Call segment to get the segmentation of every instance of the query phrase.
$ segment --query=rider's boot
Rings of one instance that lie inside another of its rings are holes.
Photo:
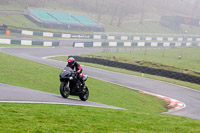
[[[85,85],[83,79],[83,74],[80,74],[79,77],[79,79],[81,83],[81,87],[83,87]]]
[[[80,79],[81,84],[82,88],[85,84],[83,80],[83,78]]]

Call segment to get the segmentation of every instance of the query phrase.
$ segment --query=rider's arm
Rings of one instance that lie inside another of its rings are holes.
[[[81,65],[80,65],[77,63],[76,62],[77,66],[77,71],[79,74],[82,73],[82,69]]]

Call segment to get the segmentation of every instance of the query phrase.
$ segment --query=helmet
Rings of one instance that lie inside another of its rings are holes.
[[[68,60],[68,65],[69,67],[73,67],[75,63],[75,59],[72,57],[71,56]]]

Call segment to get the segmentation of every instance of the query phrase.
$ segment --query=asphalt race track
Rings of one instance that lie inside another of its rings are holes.
[[[131,88],[132,89],[140,90],[149,92],[169,97],[180,101],[186,104],[186,107],[180,110],[173,111],[167,113],[169,114],[183,116],[195,119],[200,119],[200,91],[192,90],[192,89],[167,83],[163,82],[136,76],[109,71],[85,66],[84,65],[83,69],[84,74],[86,74],[94,78],[114,83]],[[91,48],[77,48],[67,47],[45,48],[30,48],[32,47],[22,48],[18,47],[16,48],[0,48],[0,52],[3,52],[12,55],[20,57],[31,60],[45,64],[59,68],[63,68],[67,64],[64,62],[50,60],[43,57],[62,55],[78,55],[80,54],[100,51],[103,49]],[[25,95],[20,95],[20,93],[27,93],[27,95],[33,91],[42,97],[40,102],[51,102],[66,103],[68,104],[75,101],[75,104],[89,104],[88,106],[92,104],[98,106],[104,106],[110,108],[110,106],[89,102],[83,102],[79,100],[71,99],[66,100],[57,95],[41,92],[36,91],[23,88],[0,84],[0,101],[34,101],[34,95],[29,97],[22,97]],[[19,91],[18,95],[12,96],[12,100],[9,92],[13,89],[15,91],[20,90],[24,91]],[[94,87],[90,89],[95,89]],[[54,101],[53,99],[57,99]]]
[[[66,99],[62,98],[61,95],[57,95],[55,94],[38,91],[36,90],[28,89],[20,87],[13,86],[0,83],[0,92],[1,90],[0,97],[0,102],[4,102],[19,103],[37,103],[52,104],[56,104],[71,105],[86,106],[99,107],[108,108],[119,109],[123,109],[121,108],[115,107],[107,105],[96,103],[87,101],[85,102],[80,101],[82,100],[70,98]]]

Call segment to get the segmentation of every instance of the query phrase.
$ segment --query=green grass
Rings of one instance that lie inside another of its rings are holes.
[[[27,19],[24,15],[0,15],[0,22],[3,23],[14,26],[18,27],[29,28],[34,28],[32,29],[36,28],[39,28],[36,24]]]
[[[46,31],[59,33],[63,32],[61,33],[84,33],[80,31],[69,31],[57,29],[52,29],[48,28],[40,27],[28,19],[23,15],[0,15],[0,22],[9,25],[9,28],[22,29],[26,29],[36,31]],[[86,33],[88,34],[91,32]]]
[[[157,22],[145,22],[142,24],[141,24],[138,22],[125,22],[119,27],[115,25],[117,24],[111,25],[109,25],[108,20],[106,22],[106,19],[104,23],[105,25],[106,32],[121,32],[138,33],[156,33],[173,34],[184,34],[182,35],[191,34],[200,34],[200,27],[191,26],[183,25],[180,26],[180,30],[172,30],[168,28],[164,27]],[[184,32],[187,31],[187,33]]]
[[[87,107],[56,105],[34,104],[24,104],[0,103],[0,131],[4,133],[15,132],[178,132],[200,132],[200,121],[182,117],[160,114],[160,112],[166,111],[165,104],[163,101],[154,97],[139,93],[129,89],[109,83],[97,80],[89,77],[88,81],[86,83],[90,91],[90,96],[89,100],[97,102],[120,107],[128,109],[129,110],[120,110],[106,109]],[[61,70],[56,68],[29,61],[24,59],[1,53],[0,54],[0,82],[47,92],[59,94],[59,80],[58,76]]]
[[[33,45],[29,46],[30,45],[26,45],[12,44],[0,44],[0,47],[49,47],[50,46],[42,46],[38,45],[38,46],[37,45]]]
[[[73,106],[51,105],[33,104],[35,105],[27,104],[9,104],[1,103],[0,106],[1,107],[0,114],[0,128],[1,132],[9,133],[10,132],[53,132],[90,132],[128,132],[151,133],[158,132],[169,133],[173,132],[182,133],[186,133],[190,132],[197,133],[200,131],[200,120],[194,120],[182,117],[164,115],[148,113],[117,110],[108,109],[94,108],[83,107]]]
[[[107,70],[112,71],[119,72],[132,75],[141,76],[147,78],[158,80],[174,84],[183,86],[198,90],[200,90],[200,85],[191,83],[178,80],[167,78],[153,75],[140,73],[138,72],[131,71],[123,69],[110,67],[101,65],[93,64],[89,63],[81,62],[81,64],[92,67],[94,67]]]
[[[131,63],[136,64],[153,67],[157,68],[161,68],[171,70],[188,73],[195,74],[192,71],[197,71],[196,75],[200,75],[199,71],[200,72],[200,47],[179,47],[181,48],[174,47],[176,48],[160,49],[150,49],[144,48],[140,50],[131,51],[117,52],[117,49],[116,52],[102,52],[85,55],[82,56],[90,56],[95,57],[108,59],[117,61]],[[182,59],[177,58],[181,55]],[[192,70],[188,71],[183,69],[185,69]]]
[[[37,88],[37,90],[45,91],[55,93],[57,89],[56,89],[59,84],[58,79],[58,74],[60,71],[59,69],[53,68],[40,64],[32,62],[18,58],[13,57],[2,53],[0,53],[0,78],[0,82],[13,85],[20,86],[27,88],[31,88],[32,89]],[[48,72],[51,71],[51,73]],[[57,80],[54,79],[56,79],[57,77]]]
[[[18,3],[20,2],[17,1],[9,1],[8,3],[10,4],[1,4],[0,7],[0,11],[4,11],[7,10],[5,11],[10,10],[12,11],[13,10],[22,11],[26,9],[25,4],[23,5]]]
[[[144,24],[140,24],[139,22],[125,22],[119,27],[115,25],[106,25],[106,31],[109,32],[109,31],[116,32],[125,32],[140,33],[177,33],[177,31],[172,31],[174,30],[167,29],[163,27],[158,23],[154,22],[145,22]]]
[[[5,44],[0,44],[0,47],[8,47],[15,46],[17,45]]]

